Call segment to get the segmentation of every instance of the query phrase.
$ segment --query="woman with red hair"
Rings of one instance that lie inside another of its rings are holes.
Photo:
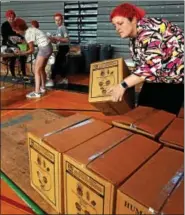
[[[36,59],[34,73],[35,71],[35,91],[30,93],[25,96],[28,98],[38,98],[42,96],[46,91],[45,89],[46,75],[45,69],[47,62],[49,58],[52,53],[52,46],[50,41],[44,33],[40,30],[36,28],[28,27],[26,23],[23,19],[19,18],[16,18],[12,24],[13,29],[18,33],[25,36],[25,39],[28,44],[29,48],[27,51],[16,53],[19,55],[25,54],[28,55],[34,53],[34,45],[38,45],[38,53]]]
[[[31,26],[37,28],[39,28],[39,22],[35,20],[32,20],[31,22]]]
[[[46,83],[46,87],[50,87],[54,86],[55,81],[58,84],[66,84],[68,83],[68,79],[66,77],[67,73],[66,56],[69,50],[69,37],[67,29],[64,25],[63,22],[63,16],[61,13],[57,13],[54,15],[54,19],[57,26],[58,27],[56,31],[56,36],[49,37],[49,38],[51,41],[53,43],[57,45],[58,53],[57,51],[55,62],[52,68],[52,71],[51,80],[50,80]],[[57,76],[59,77],[57,81]]]
[[[24,41],[24,37],[18,34],[17,35],[15,31],[13,31],[12,26],[11,27],[13,21],[15,20],[16,16],[15,12],[12,10],[8,10],[7,12],[6,10],[5,16],[7,20],[1,25],[2,40],[2,44],[3,46],[12,47],[16,47],[18,48],[17,44],[20,43],[21,43]],[[16,57],[12,57],[10,58],[6,58],[9,62],[9,67],[12,77],[12,81],[16,81],[18,80],[16,77],[15,73],[15,69]],[[26,61],[27,57],[25,56],[20,56],[19,58],[21,70],[24,77],[25,78],[27,79],[26,74]]]
[[[130,49],[133,61],[135,62],[136,67],[134,71],[119,84],[110,88],[107,92],[111,95],[114,102],[121,101],[124,94],[127,89],[143,82],[143,86],[139,96],[138,105],[148,106],[159,109],[162,109],[169,112],[177,114],[181,108],[184,98],[184,37],[183,32],[179,27],[165,19],[155,18],[149,18],[145,17],[145,11],[137,6],[128,3],[124,3],[115,8],[110,15],[110,19],[121,38],[130,38]]]

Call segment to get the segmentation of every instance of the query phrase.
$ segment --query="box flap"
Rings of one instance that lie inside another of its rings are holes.
[[[117,119],[112,122],[115,126],[137,132],[138,133],[144,134],[149,136],[155,138],[160,135],[160,134],[171,122],[175,117],[175,115],[164,111],[163,110],[159,110],[148,107],[143,107],[141,106],[137,108],[124,115],[119,119]],[[159,120],[160,118],[160,122],[159,124]]]
[[[143,136],[135,134],[126,139],[120,143],[120,144],[113,148],[109,151],[100,156],[95,160],[91,162],[88,166],[88,170],[89,169],[95,172],[107,180],[116,185],[118,185],[124,181],[138,169],[144,163],[160,148],[160,145],[152,140],[149,139]]]
[[[50,146],[55,149],[59,152],[65,152],[69,150],[96,136],[111,128],[112,126],[99,120],[89,119],[90,120],[83,121],[78,123],[73,126],[69,127],[69,128],[57,133],[53,135],[47,136],[44,137],[44,141]]]
[[[160,142],[162,142],[168,144],[177,145],[183,148],[184,148],[184,119],[180,118],[176,118],[169,126],[165,131],[160,138]]]
[[[89,119],[90,118],[89,116],[85,116],[80,114],[76,114],[57,120],[50,124],[46,125],[43,126],[42,124],[38,127],[34,127],[31,129],[31,133],[35,136],[41,139],[42,139],[46,136],[49,136],[54,134],[62,130],[74,125],[78,123]]]
[[[159,111],[158,111],[151,113],[148,117],[141,121],[135,124],[136,128],[136,129],[147,132],[147,133],[151,134],[151,136],[155,138],[156,136],[160,135],[163,130],[171,123],[174,118],[175,120],[175,115],[162,110],[161,110]],[[160,124],[159,122],[160,120]]]
[[[180,151],[175,150],[164,147],[155,155],[144,165],[131,177],[119,188],[120,191],[141,204],[149,208],[155,212],[158,212],[165,201],[171,193],[178,182],[183,175],[184,170],[183,169],[184,158],[184,154]]]
[[[84,165],[86,165],[96,159],[107,151],[114,147],[122,141],[132,135],[132,133],[128,131],[117,128],[114,127],[106,131],[102,134],[101,134],[81,145],[67,152],[66,154],[78,162]]]
[[[149,114],[155,110],[154,108],[147,107],[143,106],[139,106],[134,109],[123,115],[118,116],[113,122],[115,121],[115,122],[127,125],[129,126],[136,123],[137,122],[146,118]]]
[[[184,214],[184,177],[183,180],[181,180],[175,189],[172,194],[168,199],[163,208],[161,213],[164,214]]]

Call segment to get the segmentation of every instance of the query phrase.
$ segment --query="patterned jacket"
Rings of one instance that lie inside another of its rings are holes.
[[[183,31],[179,27],[172,23],[164,19],[154,18],[144,18],[137,22],[137,37],[130,39],[130,48],[133,60],[136,64],[136,69],[133,73],[139,76],[145,76],[147,82],[162,83],[184,83],[184,38]]]

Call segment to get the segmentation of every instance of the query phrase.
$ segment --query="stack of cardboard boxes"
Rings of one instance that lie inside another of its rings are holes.
[[[134,110],[141,112],[138,124],[138,114],[131,113],[132,118],[126,115],[127,122],[136,123],[136,130],[122,129],[88,117],[77,114],[64,118],[59,121],[51,123],[47,126],[31,131],[28,135],[28,144],[30,164],[30,177],[33,188],[37,190],[43,197],[47,201],[61,214],[132,214],[136,213],[143,214],[151,214],[164,212],[173,208],[173,212],[177,210],[174,205],[177,197],[182,196],[183,170],[183,159],[184,155],[182,151],[166,147],[159,141],[161,136],[166,130],[176,119],[174,115],[164,112],[144,108]],[[161,118],[158,129],[154,122],[153,131],[148,119]],[[147,135],[143,135],[143,132],[146,127]],[[180,199],[180,205],[183,204],[183,199]],[[143,114],[144,109],[147,114]],[[137,119],[133,119],[134,114]],[[119,124],[121,119],[119,115]]]

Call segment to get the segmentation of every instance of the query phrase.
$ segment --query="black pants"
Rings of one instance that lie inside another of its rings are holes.
[[[157,109],[161,109],[171,113],[178,114],[179,111],[182,106],[184,99],[184,84],[175,84],[155,83],[149,83],[145,82],[140,93],[139,98],[138,105],[152,107]]]
[[[22,72],[22,75],[25,76],[26,76],[26,64],[27,56],[20,56],[19,59],[20,64],[20,68]],[[16,57],[13,57],[9,58],[9,70],[10,68],[11,75],[15,77],[15,69]]]
[[[69,46],[67,45],[63,45],[65,46],[59,46],[59,47],[56,57],[55,62],[52,68],[52,72],[51,79],[53,79],[53,81],[56,77],[56,75],[60,75],[63,78],[65,78],[67,73],[67,61],[66,61],[67,59],[66,54],[67,54],[69,50]]]

